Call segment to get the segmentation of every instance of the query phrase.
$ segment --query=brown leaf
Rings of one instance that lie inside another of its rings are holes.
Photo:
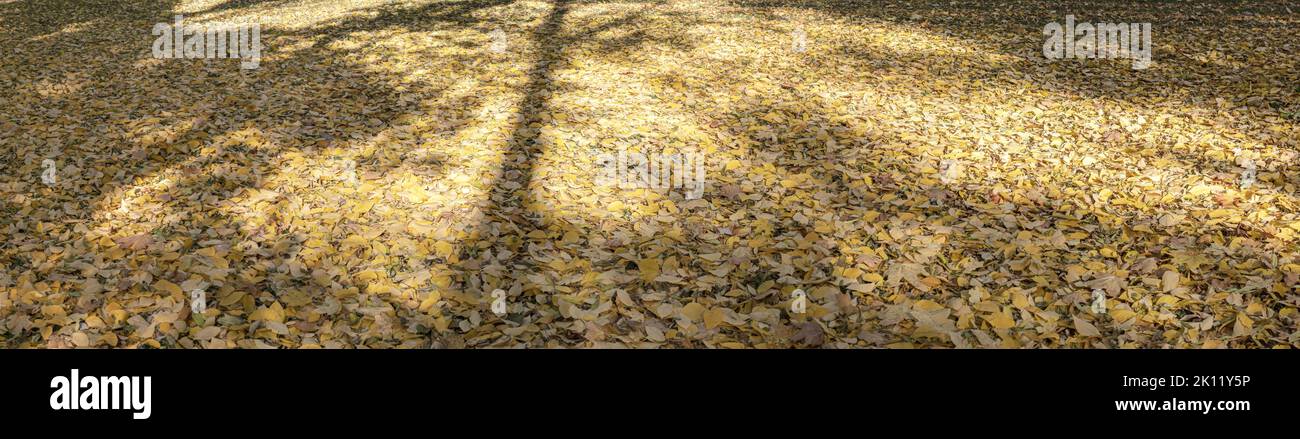
[[[791,339],[792,342],[810,347],[818,347],[824,345],[824,330],[817,322],[805,322],[796,325],[798,329]]]
[[[1081,336],[1093,337],[1102,336],[1101,332],[1092,324],[1078,317],[1073,317],[1073,322],[1076,330]]]
[[[119,247],[129,250],[142,250],[147,248],[154,243],[152,235],[145,233],[144,233],[126,237],[118,238],[116,241]]]

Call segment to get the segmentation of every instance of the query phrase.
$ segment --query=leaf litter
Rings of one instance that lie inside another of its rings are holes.
[[[954,3],[720,1],[601,2],[476,0],[440,1],[94,1],[0,2],[0,118],[0,339],[6,347],[367,348],[486,347],[1293,347],[1299,342],[1298,94],[1294,31],[1300,20],[1283,2],[1190,5],[1181,11],[1022,0],[997,8]],[[1048,61],[1041,58],[1041,27],[1068,14],[1156,24],[1154,66],[1139,72],[1118,61]],[[260,21],[265,55],[260,69],[244,71],[225,60],[157,60],[149,57],[150,28],[180,12],[195,23]],[[596,185],[596,156],[622,151],[672,155],[690,148],[705,154],[708,186],[698,200],[673,191]],[[42,181],[44,159],[56,161],[57,183]],[[807,296],[803,313],[792,308],[798,290]],[[1245,168],[1258,169],[1252,184],[1241,184]]]

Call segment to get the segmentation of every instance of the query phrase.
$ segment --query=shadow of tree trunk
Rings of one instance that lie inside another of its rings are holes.
[[[531,208],[539,200],[532,190],[535,162],[541,152],[538,136],[544,115],[548,113],[555,69],[563,62],[563,51],[570,41],[559,34],[570,5],[568,0],[555,0],[551,10],[530,37],[538,50],[537,59],[529,71],[513,129],[503,156],[501,168],[492,184],[488,198],[489,205],[476,229],[480,238],[469,243],[463,248],[488,249],[491,253],[484,259],[499,258],[508,273],[528,272],[533,264],[529,249],[543,244],[529,234],[535,230],[544,230],[546,221],[541,213]],[[486,280],[478,292],[483,297],[496,288],[507,290],[512,296],[527,289],[525,276],[515,275],[502,278],[502,282],[515,282],[507,285],[493,285],[491,280]],[[480,275],[475,264],[462,264],[462,272],[468,290],[477,290],[470,278]],[[527,316],[512,316],[510,320],[523,319]],[[474,255],[463,255],[461,260],[468,260]]]

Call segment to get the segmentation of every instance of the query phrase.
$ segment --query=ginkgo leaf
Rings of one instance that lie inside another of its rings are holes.
[[[925,292],[929,291],[932,287],[922,280],[921,276],[926,275],[923,265],[912,263],[892,263],[886,271],[886,284],[896,288],[902,281],[906,281],[910,285],[920,291]]]
[[[639,269],[641,279],[646,282],[651,282],[660,275],[660,264],[658,260],[654,258],[646,258],[638,261],[637,266]]]
[[[962,1],[925,4],[826,1],[760,2],[712,0],[655,2],[455,2],[432,0],[322,2],[308,9],[293,2],[223,2],[218,9],[186,2],[138,2],[107,15],[93,2],[1,2],[0,47],[8,47],[0,73],[0,338],[6,347],[223,348],[627,347],[1296,348],[1300,277],[1300,152],[1300,103],[1296,103],[1293,13],[1270,1],[1178,11],[1113,4],[1100,15],[1179,30],[1158,33],[1153,66],[1136,70],[1130,57],[1055,59],[1044,53],[1039,29],[1064,19],[1033,7],[1004,8],[994,20],[967,20],[988,11]],[[195,26],[260,22],[264,58],[252,69],[239,58],[154,57],[147,31],[178,14]]]
[[[1088,337],[1094,337],[1101,336],[1101,332],[1091,323],[1076,316],[1077,317],[1073,317],[1073,323],[1076,330],[1080,335]]]
[[[130,250],[142,250],[147,248],[154,243],[152,235],[143,233],[117,239],[116,242],[122,248]]]

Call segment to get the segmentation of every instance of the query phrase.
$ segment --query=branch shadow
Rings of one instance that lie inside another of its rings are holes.
[[[357,174],[388,182],[405,172],[427,180],[440,176],[447,160],[434,151],[418,156],[386,157],[382,150],[406,126],[427,119],[440,108],[472,109],[479,99],[441,84],[413,82],[404,70],[375,68],[359,49],[302,43],[341,35],[331,26],[290,32],[264,27],[261,69],[241,72],[236,60],[152,60],[149,53],[153,23],[170,23],[177,2],[56,2],[18,2],[0,5],[5,27],[15,23],[26,31],[0,36],[4,46],[20,48],[16,56],[4,57],[3,78],[24,87],[5,87],[0,112],[14,116],[0,122],[0,145],[16,154],[0,171],[6,240],[0,243],[0,287],[16,285],[33,293],[1,314],[4,345],[67,346],[70,333],[84,329],[84,319],[94,315],[122,340],[140,331],[160,315],[178,315],[182,330],[189,312],[184,295],[141,300],[163,280],[179,286],[195,280],[206,284],[211,303],[230,319],[225,336],[247,347],[265,346],[253,333],[276,335],[280,330],[247,320],[258,309],[291,299],[328,307],[334,291],[358,291],[349,272],[323,263],[322,248],[337,248],[368,219],[362,210],[356,220],[313,216],[305,207],[329,200],[303,200],[283,185],[286,170],[317,166],[318,176],[299,176],[328,188],[318,194],[343,207],[344,196],[383,197],[342,186],[336,177],[346,159],[357,162]],[[132,342],[130,346],[196,346],[183,332]],[[57,159],[58,181],[52,188],[41,183],[42,159]],[[144,248],[126,249],[112,240],[124,236],[153,237]],[[326,236],[310,235],[297,223],[306,220],[329,224]],[[136,320],[119,321],[103,305],[120,302]],[[330,314],[343,321],[376,317],[336,308]],[[468,55],[444,56],[437,63],[466,64]],[[64,305],[65,314],[46,315],[39,308]],[[259,2],[245,2],[225,8],[232,13]],[[441,126],[440,136],[453,136],[457,126]],[[204,15],[189,15],[186,19],[202,24]],[[53,334],[35,331],[42,326],[57,328]]]
[[[1173,102],[1218,111],[1217,97],[1230,96],[1229,107],[1240,111],[1247,121],[1286,120],[1285,110],[1300,107],[1300,77],[1296,65],[1297,59],[1285,47],[1235,45],[1228,47],[1228,42],[1256,42],[1259,35],[1285,35],[1300,21],[1300,17],[1286,11],[1285,2],[1191,2],[1167,1],[1143,2],[1142,7],[1128,3],[1067,2],[1027,0],[999,3],[997,7],[975,3],[860,2],[843,0],[811,0],[792,2],[769,0],[728,0],[732,5],[761,10],[814,12],[862,23],[888,23],[958,39],[980,50],[991,50],[1006,56],[1015,67],[995,66],[988,72],[999,78],[1003,73],[1033,71],[1030,81],[1041,88],[1090,98],[1103,98],[1140,105]],[[1156,65],[1145,70],[1132,70],[1128,59],[1046,61],[1042,54],[1044,24],[1063,23],[1067,14],[1076,15],[1077,22],[1097,22],[1152,23],[1155,32],[1153,59]],[[864,60],[875,60],[879,54],[864,53]],[[843,53],[855,55],[851,48]]]

